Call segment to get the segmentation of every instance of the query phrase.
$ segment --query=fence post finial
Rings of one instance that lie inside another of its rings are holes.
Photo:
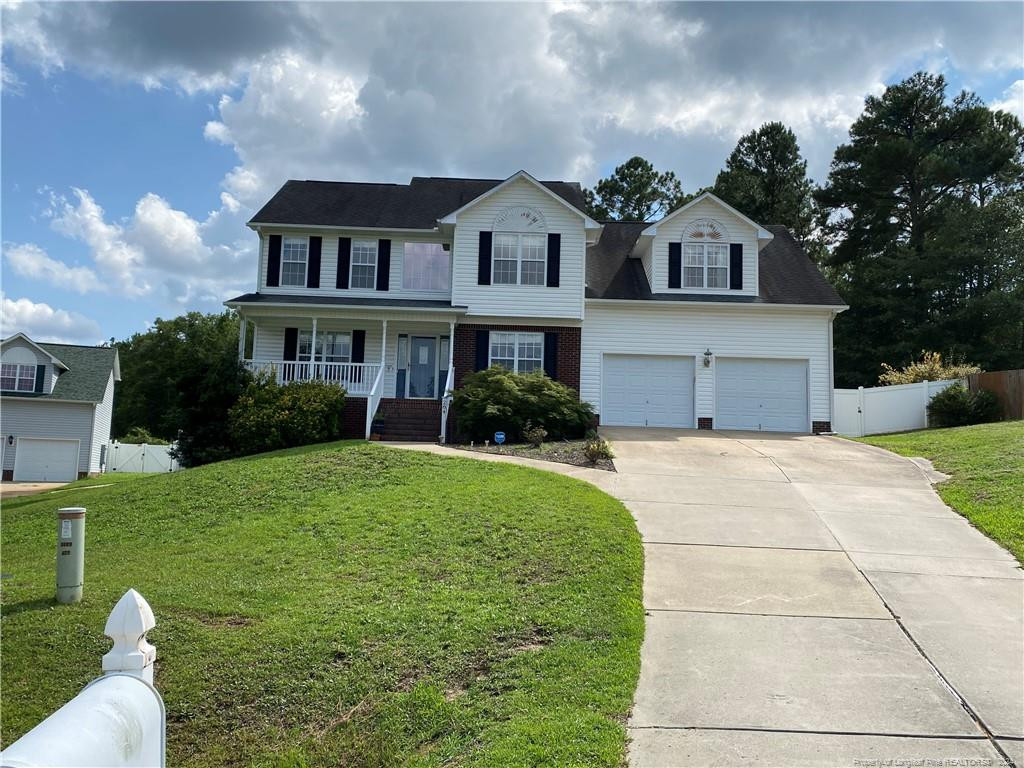
[[[134,589],[129,589],[116,604],[109,616],[105,625],[104,634],[113,640],[114,646],[102,659],[102,669],[104,673],[121,672],[134,675],[152,684],[153,680],[153,667],[156,656],[156,648],[146,641],[146,633],[155,626],[155,617],[147,601]]]

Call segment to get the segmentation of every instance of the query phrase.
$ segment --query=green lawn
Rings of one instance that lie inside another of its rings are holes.
[[[1009,550],[1024,564],[1024,421],[1015,421],[955,428],[925,430],[916,432],[866,437],[859,440],[907,456],[922,456],[931,460],[938,471],[953,475],[950,481],[937,486],[937,490],[945,502],[969,519],[977,527]]]
[[[192,766],[603,766],[621,765],[626,737],[624,725],[637,678],[643,628],[641,543],[631,517],[620,503],[581,481],[519,467],[384,448],[357,442],[296,449],[169,474],[127,479],[110,487],[12,499],[3,509],[2,728],[8,744],[72,696],[99,671],[100,658],[110,645],[101,633],[108,612],[127,587],[136,587],[152,605],[159,626],[149,634],[158,654],[156,681],[168,709],[168,764]],[[56,507],[87,506],[86,599],[76,607],[53,603]]]

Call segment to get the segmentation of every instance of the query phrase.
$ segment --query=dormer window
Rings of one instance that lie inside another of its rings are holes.
[[[493,242],[492,263],[493,283],[504,285],[545,285],[547,262],[547,226],[543,215],[535,209],[517,206],[505,209],[496,216],[493,226]]]
[[[308,255],[308,238],[285,237],[282,242],[281,257],[281,285],[291,287],[305,287],[307,282],[306,274]]]
[[[0,372],[0,389],[7,391],[31,392],[35,390],[36,365],[30,364],[11,364],[3,363]]]
[[[729,289],[729,248],[724,229],[718,222],[712,219],[698,219],[688,226],[683,235],[683,288],[694,288]]]

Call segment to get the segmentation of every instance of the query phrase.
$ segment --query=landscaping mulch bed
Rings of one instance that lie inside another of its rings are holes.
[[[528,444],[509,444],[498,446],[492,444],[486,447],[483,443],[451,445],[452,447],[470,451],[508,455],[616,472],[613,461],[609,459],[601,459],[594,465],[583,453],[584,440],[548,441],[538,448]]]

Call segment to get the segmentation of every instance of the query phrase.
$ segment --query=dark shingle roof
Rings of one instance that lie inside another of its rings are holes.
[[[649,224],[638,222],[607,222],[598,243],[587,248],[587,298],[668,301],[705,301],[731,303],[805,304],[843,306],[843,301],[784,225],[765,226],[775,237],[759,252],[759,296],[741,296],[725,294],[653,294],[640,259],[628,257],[642,230]]]
[[[414,177],[408,185],[352,182],[306,181],[289,180],[253,217],[249,223],[409,229],[435,229],[438,219],[458,209],[499,184],[504,180],[427,177]],[[585,207],[582,191],[577,182],[545,181],[540,183],[574,207],[581,210]]]
[[[5,392],[4,396],[16,396],[43,399],[89,402],[102,402],[109,378],[114,368],[116,349],[109,347],[84,346],[49,343],[37,343],[38,346],[56,357],[66,366],[67,370],[60,372],[52,393],[46,394]]]
[[[248,293],[226,301],[229,306],[236,303],[243,304],[278,304],[360,306],[368,308],[407,308],[464,310],[468,307],[453,305],[450,301],[388,298],[352,297],[332,295],[289,295],[258,293]]]

